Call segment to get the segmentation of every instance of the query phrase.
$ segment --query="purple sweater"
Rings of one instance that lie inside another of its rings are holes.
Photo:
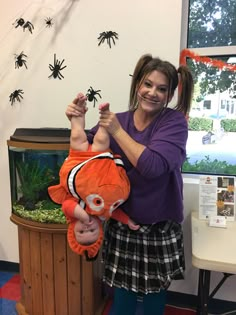
[[[182,113],[168,108],[159,116],[143,131],[139,131],[135,128],[133,117],[134,112],[129,111],[117,114],[117,117],[124,130],[136,141],[146,146],[138,161],[136,168],[131,165],[124,153],[111,136],[110,148],[116,153],[121,155],[131,184],[131,192],[128,200],[121,207],[134,221],[140,224],[150,224],[160,222],[166,220],[172,220],[181,223],[183,219],[183,184],[181,172],[181,167],[186,157],[186,144],[188,133],[187,121]],[[89,142],[91,142],[98,126],[95,126],[88,135]]]

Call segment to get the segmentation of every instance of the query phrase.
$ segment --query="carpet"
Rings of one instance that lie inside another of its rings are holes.
[[[16,302],[20,300],[20,278],[19,274],[10,272],[0,272],[0,315],[17,315],[15,308]],[[165,315],[194,315],[195,311],[187,309],[171,306],[167,305],[166,308]],[[110,298],[107,303],[103,315],[113,315],[112,308],[112,301]],[[142,315],[141,304],[142,303],[138,303],[138,306],[136,315]]]
[[[20,299],[20,279],[19,274],[11,273],[13,272],[0,272],[0,315],[16,315],[17,313],[15,309],[16,302]]]
[[[194,315],[196,314],[195,310],[187,309],[188,308],[183,308],[167,305],[165,311],[165,315]],[[112,300],[109,300],[104,310],[103,315],[112,315],[114,314],[112,308]],[[142,315],[142,307],[141,303],[138,303],[136,315]]]
[[[0,315],[17,315],[16,308],[15,310],[16,302],[20,300],[20,278],[19,273],[15,272],[4,271],[0,271]],[[168,292],[169,294],[167,301],[167,305],[165,311],[165,315],[196,315],[196,311],[194,309],[196,305],[196,296],[191,302],[191,295],[186,295],[179,293]],[[218,315],[236,315],[236,302],[231,302],[212,299],[209,304],[209,314]],[[114,315],[112,308],[112,295],[107,295],[111,297],[108,301],[102,315]],[[138,303],[136,315],[143,315],[142,310],[142,304]]]

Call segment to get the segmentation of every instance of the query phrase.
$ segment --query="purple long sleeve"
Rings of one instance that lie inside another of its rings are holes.
[[[139,158],[136,169],[132,166],[121,149],[111,136],[111,146],[113,152],[120,154],[123,159],[131,185],[131,191],[129,199],[122,205],[122,209],[136,222],[142,224],[149,224],[167,220],[172,220],[178,222],[182,222],[183,218],[183,185],[181,171],[181,167],[186,157],[186,144],[188,132],[186,119],[182,113],[169,109],[167,109],[159,116],[144,130],[140,132],[135,128],[133,120],[133,112],[128,112],[118,113],[117,116],[122,126],[134,140],[146,146],[146,148]],[[92,141],[92,135],[96,131],[96,127],[89,136],[89,141]]]

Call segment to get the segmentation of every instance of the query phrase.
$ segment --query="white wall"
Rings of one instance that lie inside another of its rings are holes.
[[[66,106],[79,91],[87,92],[89,86],[101,90],[102,97],[101,102],[109,101],[114,112],[126,110],[129,96],[130,78],[137,60],[143,53],[150,53],[170,61],[177,66],[180,51],[181,18],[182,0],[151,0],[147,2],[143,0],[122,0],[118,1],[106,0],[34,0],[10,0],[6,1],[0,0],[0,45],[1,49],[0,68],[0,92],[1,96],[0,111],[0,151],[1,155],[0,174],[0,198],[2,202],[2,208],[0,226],[0,260],[19,262],[17,228],[9,219],[11,213],[10,184],[8,164],[7,140],[14,132],[16,128],[69,127],[69,123],[66,119],[64,113]],[[171,288],[175,291],[196,294],[197,288],[197,272],[191,265],[191,236],[189,215],[192,209],[197,209],[198,189],[197,184],[186,184],[185,189],[185,209],[186,219],[184,223],[187,267],[186,280],[174,283]],[[48,66],[53,60],[54,52],[60,61],[65,58],[64,65],[68,65],[62,72],[65,78],[61,80],[47,78],[51,73]],[[110,30],[118,33],[119,38],[110,50],[106,42],[99,46],[97,38],[101,32]],[[23,52],[28,56],[27,61],[28,70],[24,68],[14,69],[14,55]],[[35,26],[31,35],[27,29],[23,32],[21,27],[15,28],[14,21],[20,18],[29,21]],[[9,96],[15,89],[22,89],[24,98],[21,103],[17,102],[12,106],[9,101]],[[87,116],[87,129],[97,122],[97,107],[93,108],[91,103]],[[218,296],[234,300],[233,294],[226,289]],[[45,18],[52,17],[54,25],[50,28],[46,28]]]

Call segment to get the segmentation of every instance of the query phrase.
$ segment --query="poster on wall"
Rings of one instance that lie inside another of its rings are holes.
[[[235,177],[228,176],[213,176],[203,175],[200,176],[199,189],[199,219],[208,219],[213,216],[223,216],[229,221],[235,221]]]

